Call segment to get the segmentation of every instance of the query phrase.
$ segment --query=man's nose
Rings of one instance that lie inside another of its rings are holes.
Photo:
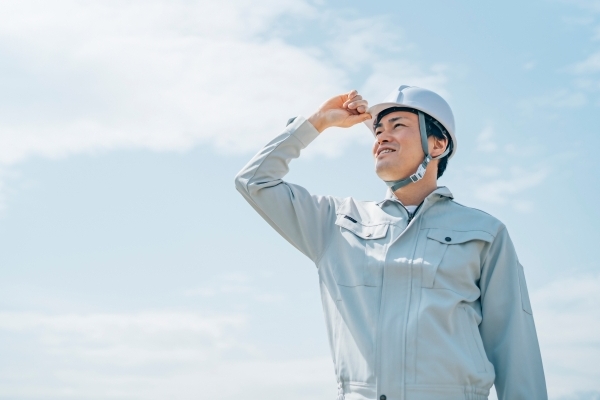
[[[389,142],[389,138],[386,132],[384,131],[377,135],[376,139],[379,144],[386,143],[384,142]]]

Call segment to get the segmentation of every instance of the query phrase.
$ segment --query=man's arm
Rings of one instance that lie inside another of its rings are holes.
[[[288,241],[316,263],[326,248],[326,240],[330,234],[329,230],[333,229],[335,217],[335,206],[333,198],[324,196],[313,196],[304,188],[284,181],[283,177],[288,173],[290,161],[299,157],[301,151],[309,144],[326,128],[332,126],[348,127],[371,118],[366,112],[367,104],[357,92],[353,91],[328,100],[308,120],[299,117],[286,127],[283,133],[268,144],[239,172],[235,179],[236,187],[254,209],[279,233]]]
[[[297,117],[294,122],[287,126],[284,132],[264,147],[238,174],[235,179],[237,189],[254,209],[282,236],[303,253],[316,262],[322,253],[328,233],[325,228],[334,224],[331,219],[335,219],[335,206],[332,198],[312,195],[303,187],[286,182],[282,179],[289,171],[288,165],[291,160],[297,158],[305,147],[320,134],[310,122],[301,117]]]
[[[499,400],[541,400],[548,399],[541,356],[523,269],[517,258],[514,246],[504,226],[491,245],[483,266],[480,284],[481,290],[482,320],[480,330],[487,356],[494,366],[496,375],[495,384]]]

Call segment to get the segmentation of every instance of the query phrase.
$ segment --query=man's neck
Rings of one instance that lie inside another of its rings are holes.
[[[394,194],[400,202],[404,205],[417,205],[421,204],[426,197],[430,194],[437,189],[437,179],[423,179],[417,182],[412,183],[399,189],[394,192]]]

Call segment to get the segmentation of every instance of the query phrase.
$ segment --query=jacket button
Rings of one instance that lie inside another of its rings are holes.
[[[380,398],[380,400],[386,400],[387,396],[386,398],[386,395],[381,395]]]
[[[372,235],[372,233],[368,233],[367,232],[366,237],[371,237]]]
[[[451,237],[445,237],[445,241],[448,242],[450,242],[451,241]]]

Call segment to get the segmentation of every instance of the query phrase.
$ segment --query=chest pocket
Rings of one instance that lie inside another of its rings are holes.
[[[339,226],[342,239],[333,269],[334,276],[338,285],[351,287],[360,286],[380,286],[382,281],[383,269],[387,243],[385,238],[389,227],[389,222],[373,223],[367,224],[363,223],[358,215],[338,214],[335,224]]]
[[[448,264],[460,266],[468,266],[474,259],[479,260],[479,254],[474,252],[482,246],[476,246],[482,242],[492,242],[494,237],[490,234],[484,231],[477,230],[467,231],[460,231],[441,229],[429,229],[427,233],[427,238],[423,258],[423,262],[422,287],[433,288],[438,269],[443,260]],[[458,274],[462,271],[456,271]],[[479,262],[477,266],[479,269]]]

